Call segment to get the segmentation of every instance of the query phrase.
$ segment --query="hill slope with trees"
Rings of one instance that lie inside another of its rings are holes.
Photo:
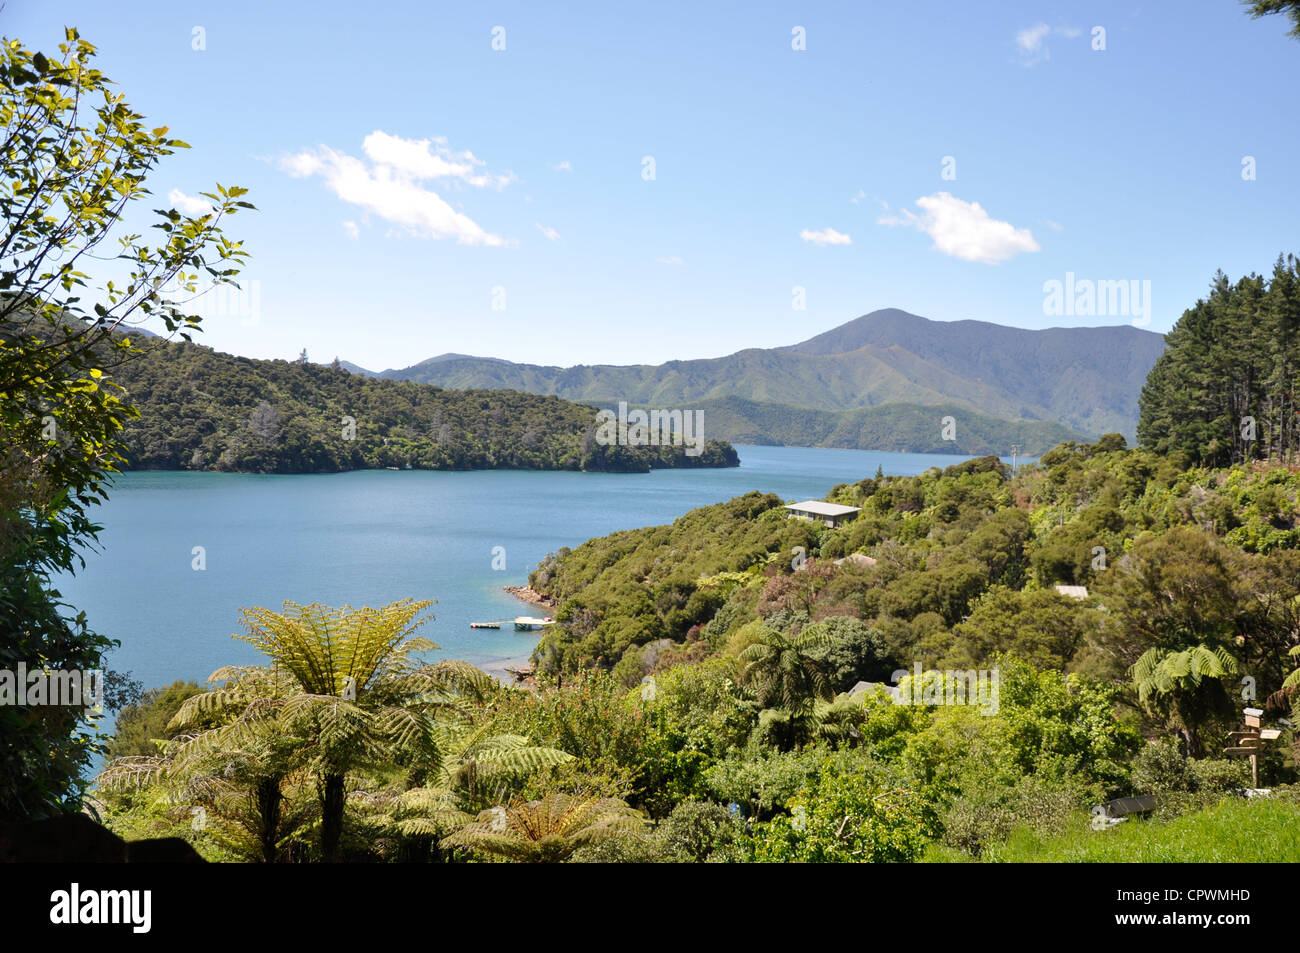
[[[426,469],[554,469],[643,472],[653,467],[738,466],[735,449],[719,441],[707,441],[698,455],[690,457],[683,446],[606,446],[596,440],[596,409],[556,398],[510,391],[449,391],[413,382],[385,380],[354,375],[339,367],[238,357],[193,344],[150,340],[142,353],[109,369],[108,377],[127,390],[126,400],[139,412],[124,434],[126,466],[138,469],[185,469],[277,473],[307,473],[383,467]]]
[[[672,361],[659,365],[553,367],[450,354],[380,374],[385,378],[417,380],[451,388],[508,388],[590,402],[618,402],[664,407],[699,406],[731,397],[775,407],[762,409],[770,417],[790,408],[830,411],[877,409],[881,426],[859,435],[850,428],[839,445],[884,450],[879,440],[904,451],[921,452],[921,444],[913,440],[906,410],[889,405],[921,405],[941,415],[963,411],[998,418],[1007,423],[1053,423],[1070,433],[1095,436],[1112,430],[1133,439],[1141,383],[1164,347],[1162,336],[1129,326],[1027,330],[974,321],[938,322],[892,308],[871,313],[797,345],[770,349],[747,349],[721,358]],[[741,443],[745,430],[720,427],[714,434]]]
[[[1062,441],[1086,439],[1081,434],[1055,422],[1004,419],[961,408],[898,404],[889,404],[854,410],[831,411],[751,401],[738,396],[699,401],[696,406],[702,411],[710,433],[727,435],[727,440],[747,444],[869,449],[894,452],[1010,455],[1012,446],[1018,446],[1021,456],[1040,455]],[[954,431],[952,440],[943,439],[943,420],[947,415],[954,419]]]
[[[837,530],[787,517],[777,497],[755,493],[689,512],[670,525],[620,532],[553,555],[530,576],[531,585],[559,601],[558,620],[538,648],[535,690],[504,686],[458,662],[417,663],[402,642],[354,699],[339,699],[349,639],[390,638],[389,631],[346,610],[293,606],[245,611],[246,636],[269,656],[268,666],[226,670],[231,680],[207,694],[159,696],[132,710],[123,737],[166,723],[163,749],[115,761],[98,783],[115,831],[172,831],[215,860],[498,860],[631,862],[1156,859],[1164,860],[1299,859],[1300,802],[1290,728],[1261,755],[1261,781],[1273,795],[1248,801],[1237,793],[1252,783],[1246,762],[1220,753],[1239,720],[1240,676],[1253,676],[1269,725],[1289,710],[1288,676],[1300,638],[1300,551],[1295,528],[1300,475],[1274,469],[1193,470],[1110,436],[1093,445],[1064,444],[1015,477],[992,456],[908,478],[879,476],[835,488],[829,498],[863,507],[858,519]],[[929,678],[966,673],[996,677],[993,695],[897,703],[881,683],[911,689],[918,660]],[[1089,827],[1091,805],[1138,793],[1154,798],[1154,819],[1127,825],[1119,840]],[[210,823],[197,833],[164,813],[160,791],[198,780],[217,789],[200,797]],[[376,730],[368,761],[340,746],[314,712],[336,708]],[[422,733],[382,734],[401,712],[439,739],[436,755],[410,746]],[[405,626],[419,607],[402,602],[367,612]],[[213,776],[235,750],[251,764],[247,776]],[[1054,583],[1086,584],[1084,600],[1057,593]],[[275,795],[276,813],[258,813],[256,791]],[[255,736],[242,727],[253,709],[266,710]],[[849,552],[868,554],[875,564],[834,563]],[[420,703],[424,689],[439,691],[436,711]],[[358,795],[329,800],[329,784]]]

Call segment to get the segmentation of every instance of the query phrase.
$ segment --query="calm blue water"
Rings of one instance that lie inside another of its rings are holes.
[[[523,585],[529,572],[548,552],[622,529],[668,523],[692,508],[760,489],[790,499],[821,498],[836,484],[873,476],[879,464],[887,474],[910,475],[956,463],[965,457],[822,449],[740,446],[741,468],[710,470],[658,470],[645,474],[502,471],[445,472],[379,471],[293,476],[164,472],[123,473],[96,518],[103,525],[100,552],[88,555],[85,571],[58,583],[66,599],[86,613],[93,629],[122,642],[108,663],[153,687],[181,678],[203,681],[221,665],[261,662],[253,647],[234,639],[240,606],[280,607],[284,600],[376,606],[404,597],[438,600],[422,633],[441,645],[440,657],[461,658],[495,671],[530,654],[537,634],[469,629],[469,623],[544,613],[504,593],[503,585]],[[205,550],[206,570],[192,570],[193,548]],[[505,571],[493,570],[493,548],[505,548]]]

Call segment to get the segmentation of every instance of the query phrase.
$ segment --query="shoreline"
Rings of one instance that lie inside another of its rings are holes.
[[[512,596],[530,604],[544,608],[553,609],[557,607],[555,602],[539,593],[528,585],[520,586],[513,586],[507,585],[502,588]]]
[[[533,674],[533,667],[530,656],[497,659],[489,663],[484,663],[479,666],[482,670],[507,686],[518,687],[535,687],[536,683]]]

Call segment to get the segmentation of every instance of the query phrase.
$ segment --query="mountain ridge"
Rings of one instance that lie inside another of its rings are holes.
[[[625,399],[629,404],[670,407],[734,397],[761,404],[834,412],[860,410],[892,404],[924,406],[954,412],[968,411],[1013,422],[1049,422],[1089,437],[1116,431],[1132,440],[1136,431],[1139,395],[1147,373],[1165,347],[1162,335],[1125,325],[1029,330],[973,320],[935,321],[893,307],[871,312],[795,344],[772,348],[746,348],[718,358],[677,359],[657,364],[538,365],[449,353],[375,376],[417,381],[451,389],[511,389],[603,405]]]

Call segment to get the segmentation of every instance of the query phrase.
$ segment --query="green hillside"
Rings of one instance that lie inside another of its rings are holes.
[[[510,391],[449,391],[414,382],[385,380],[352,374],[340,367],[238,357],[193,344],[148,341],[145,353],[107,370],[110,378],[125,388],[139,416],[126,427],[125,455],[130,468],[219,470],[249,472],[306,473],[385,467],[424,469],[560,469],[643,472],[653,467],[738,466],[735,450],[719,441],[707,441],[699,455],[689,456],[685,447],[608,447],[596,442],[595,409],[556,398]]]
[[[1136,429],[1139,393],[1146,375],[1164,347],[1162,336],[1128,326],[1026,330],[973,321],[935,322],[893,308],[871,313],[802,343],[785,348],[744,350],[716,359],[671,361],[661,365],[600,365],[560,368],[449,354],[379,375],[387,378],[420,381],[450,388],[507,388],[597,403],[625,402],[658,407],[707,406],[709,402],[735,397],[757,403],[826,411],[857,410],[895,404],[958,408],[1003,420],[1059,423],[1061,435],[1120,433],[1133,440]],[[925,449],[926,434],[917,441],[908,412],[891,408],[864,427],[849,423],[830,445],[912,451]],[[743,421],[724,415],[711,432],[722,439],[744,442],[748,429]],[[818,441],[780,440],[784,443],[823,445]]]
[[[1021,455],[1039,455],[1062,441],[1084,437],[1056,422],[1009,420],[979,413],[953,405],[888,404],[860,410],[828,411],[726,397],[704,400],[696,405],[703,410],[706,432],[740,444],[860,448],[900,452],[1010,455],[1013,444],[1020,447]],[[950,415],[956,420],[955,440],[941,439],[941,419]]]

